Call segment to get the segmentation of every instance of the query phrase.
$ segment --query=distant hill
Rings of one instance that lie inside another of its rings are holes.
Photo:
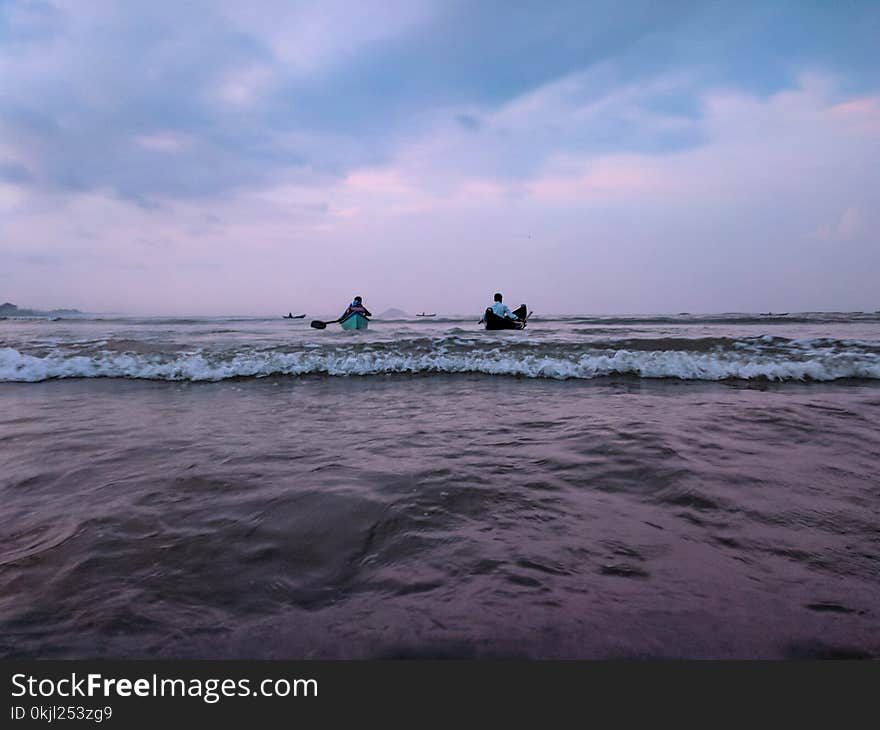
[[[77,315],[83,314],[80,310],[74,309],[55,309],[47,311],[20,308],[16,305],[9,302],[4,302],[0,307],[0,317],[37,317],[48,316]]]
[[[387,319],[395,319],[408,318],[411,316],[404,311],[398,308],[390,308],[378,315],[378,318]]]

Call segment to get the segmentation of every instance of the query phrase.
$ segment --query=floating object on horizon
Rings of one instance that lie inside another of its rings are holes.
[[[281,318],[290,319],[303,319],[305,316],[305,314],[296,315],[292,315],[292,313],[287,314]]]
[[[436,313],[427,313],[421,312],[423,313],[417,313],[416,316],[419,317],[432,317],[436,316]]]
[[[504,330],[511,329],[520,330],[526,327],[528,318],[532,313],[527,311],[527,306],[523,304],[512,312],[519,318],[516,321],[507,317],[499,317],[493,312],[491,308],[487,308],[481,321],[485,323],[485,330]]]

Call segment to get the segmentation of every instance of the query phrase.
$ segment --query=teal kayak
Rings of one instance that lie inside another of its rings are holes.
[[[340,322],[342,329],[347,330],[365,330],[368,328],[369,320],[364,316],[358,313],[354,313]]]

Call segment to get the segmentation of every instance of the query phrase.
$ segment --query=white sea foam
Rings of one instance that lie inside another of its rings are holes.
[[[737,351],[693,352],[669,350],[647,351],[618,350],[558,353],[511,352],[501,348],[453,352],[437,349],[418,352],[362,350],[317,350],[312,348],[294,352],[262,351],[238,351],[224,356],[193,352],[179,352],[162,355],[101,352],[90,356],[57,354],[41,356],[24,354],[13,348],[0,348],[0,382],[34,382],[58,378],[131,378],[174,381],[218,381],[239,377],[293,376],[317,374],[336,376],[362,376],[401,373],[419,374],[472,373],[558,379],[589,379],[618,374],[649,378],[671,378],[714,381],[729,379],[807,380],[826,381],[841,379],[880,379],[880,357],[873,353],[815,351],[811,356],[787,357],[785,353],[774,355]]]

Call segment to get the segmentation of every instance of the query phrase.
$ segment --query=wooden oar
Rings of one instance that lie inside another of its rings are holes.
[[[310,326],[316,329],[325,329],[328,324],[337,323],[341,321],[341,318],[333,321],[325,321],[315,320],[311,321]]]

